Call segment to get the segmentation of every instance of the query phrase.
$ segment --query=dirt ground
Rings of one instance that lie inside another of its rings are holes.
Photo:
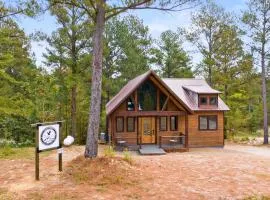
[[[64,165],[62,173],[57,172],[57,153],[53,152],[45,156],[40,159],[40,181],[34,181],[34,159],[0,160],[1,171],[0,172],[0,199],[92,199],[186,199],[243,199],[252,196],[260,197],[265,196],[270,197],[270,147],[258,147],[229,144],[222,148],[196,148],[184,153],[171,153],[161,156],[141,156],[135,153],[131,153],[134,163],[126,169],[130,176],[134,176],[137,180],[132,184],[107,186],[100,184],[92,185],[94,184],[78,183],[68,179],[65,175],[68,165],[70,161],[83,153],[83,147],[75,146],[64,149],[64,154],[63,158]],[[100,156],[105,146],[100,145]],[[120,152],[117,156],[123,156]]]

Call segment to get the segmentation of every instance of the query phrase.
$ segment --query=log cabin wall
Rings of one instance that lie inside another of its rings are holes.
[[[124,138],[128,145],[135,145],[139,144],[138,136],[141,134],[139,130],[144,131],[144,137],[153,136],[149,131],[155,131],[155,144],[159,143],[160,136],[177,136],[181,133],[186,135],[186,147],[224,146],[224,111],[228,111],[229,109],[222,100],[218,100],[218,94],[212,93],[212,89],[207,88],[207,83],[200,80],[183,80],[184,83],[178,84],[176,79],[174,82],[168,81],[164,84],[152,71],[150,71],[130,81],[118,94],[119,94],[108,106],[108,122],[108,131],[114,144],[116,144],[117,137]],[[146,81],[150,82],[157,88],[156,93],[157,97],[156,102],[157,107],[153,110],[153,106],[145,110],[144,105],[138,104],[138,99],[150,99],[153,97],[153,93],[149,93],[150,96],[146,98],[142,96],[142,89]],[[197,94],[198,93],[187,90],[183,91],[184,84],[193,85],[193,83],[205,86],[206,92],[210,90],[210,92]],[[171,116],[177,116],[178,120],[178,125],[176,130],[171,130],[170,120]],[[127,128],[127,119],[132,116],[134,120],[134,129],[128,133]],[[160,130],[160,117],[167,116],[167,126],[166,130]],[[118,117],[123,118],[123,129],[121,126],[121,130],[116,130],[116,121]],[[199,128],[200,121],[198,117],[203,116],[201,121],[203,125],[207,120],[207,129],[203,128]],[[217,128],[213,128],[213,115],[216,120]],[[131,106],[133,100],[135,107],[130,110],[130,106],[127,106],[128,101]],[[200,96],[205,96],[208,101],[202,100],[200,103]],[[186,101],[192,101],[190,106],[188,102],[184,104],[185,100]],[[198,107],[206,111],[197,111]],[[141,130],[142,124],[144,124],[144,128]],[[151,120],[144,118],[151,117]],[[179,94],[177,88],[181,91]],[[145,139],[143,143],[147,143]],[[188,99],[181,99],[186,97]],[[151,139],[151,143],[153,143],[152,138]],[[130,93],[135,90],[132,94]]]
[[[135,145],[139,144],[138,138],[139,132],[139,122],[140,114],[142,115],[148,111],[139,111],[138,116],[134,116],[135,122],[135,129],[131,132],[127,132],[127,119],[133,111],[127,111],[127,101],[124,101],[109,117],[109,127],[108,129],[112,139],[113,144],[116,144],[116,138],[123,138],[127,141],[128,145]],[[155,115],[157,111],[152,114],[151,113],[151,117],[155,117],[155,144],[159,144],[159,136],[178,136],[186,133],[185,128],[185,113],[184,109],[180,106],[177,107],[174,103],[177,100],[170,98],[167,103],[166,110],[162,111],[157,109],[159,113],[170,113],[162,115],[167,117],[167,131],[160,131],[160,116]],[[122,132],[117,132],[116,127],[116,117],[124,117],[124,128]],[[177,130],[172,131],[170,125],[170,116],[177,116]],[[136,97],[136,91],[131,95]],[[164,140],[163,143],[169,143],[169,141]],[[135,110],[136,112],[136,107]]]
[[[219,112],[211,111],[205,111],[203,112],[196,112],[192,115],[188,115],[188,121],[189,143],[189,147],[195,147],[224,146],[224,112],[220,111]],[[217,129],[215,130],[199,130],[199,116],[217,116]]]
[[[134,117],[135,121],[134,124],[135,126],[134,131],[130,132],[127,131],[127,116],[121,114],[124,112],[126,113],[130,112],[134,112],[132,111],[127,111],[127,106],[126,108],[127,101],[124,101],[110,116],[110,121],[112,125],[111,129],[110,129],[112,137],[112,141],[114,145],[116,143],[116,139],[117,137],[126,138],[128,144],[133,145],[137,145],[137,138],[138,122],[136,117]],[[119,132],[117,132],[116,127],[116,118],[119,117],[123,117],[124,119],[124,127],[123,131]]]

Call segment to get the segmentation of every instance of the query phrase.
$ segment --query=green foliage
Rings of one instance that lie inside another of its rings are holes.
[[[159,67],[159,73],[160,73],[162,77],[169,78],[189,78],[193,76],[193,73],[191,69],[190,59],[187,53],[183,50],[182,46],[181,33],[176,33],[169,30],[162,33],[161,34],[160,39],[158,42],[158,47],[155,51],[155,59],[154,59]]]
[[[52,105],[48,110],[55,117],[59,119],[65,119],[64,129],[66,133],[74,136],[77,143],[83,144],[85,140],[87,123],[90,85],[88,85],[89,79],[88,77],[91,77],[91,70],[89,66],[91,62],[91,58],[88,51],[91,46],[92,24],[89,20],[84,10],[71,5],[52,4],[51,13],[55,16],[60,27],[49,37],[47,37],[47,42],[50,44],[45,55],[46,61],[46,65],[53,68],[53,75],[47,78],[51,80],[51,88],[55,89],[54,94],[47,90],[46,94],[51,94],[51,100],[47,101]],[[57,112],[53,112],[56,108]],[[45,101],[49,99],[46,97]]]
[[[87,6],[88,10],[83,9],[71,4],[52,4],[50,8],[51,14],[56,17],[58,29],[49,36],[41,37],[46,39],[49,45],[44,56],[46,60],[44,64],[51,69],[50,72],[36,67],[29,53],[30,46],[29,39],[18,25],[8,14],[15,12],[22,8],[21,12],[30,16],[36,14],[40,7],[33,1],[23,1],[15,7],[6,7],[6,4],[0,1],[0,146],[25,146],[34,144],[35,130],[30,127],[30,123],[64,119],[64,136],[70,134],[73,122],[71,105],[74,100],[71,94],[72,89],[76,88],[75,98],[77,106],[75,123],[77,128],[76,142],[81,144],[85,143],[88,124],[91,80],[92,69],[90,67],[92,50],[93,20],[89,14],[94,14],[93,9],[82,0],[82,4]],[[213,87],[223,92],[221,96],[231,110],[225,115],[226,129],[227,133],[232,135],[244,132],[254,135],[262,123],[262,115],[260,77],[254,66],[255,62],[252,54],[247,52],[242,39],[243,33],[232,19],[232,15],[226,12],[212,1],[208,1],[192,16],[192,25],[186,33],[187,39],[195,45],[203,57],[202,61],[196,68],[195,73],[204,76]],[[173,77],[178,78],[193,77],[193,68],[191,62],[191,56],[183,49],[184,37],[181,27],[175,32],[170,30],[163,32],[157,42],[152,39],[148,29],[138,17],[127,15],[122,18],[114,16],[113,10],[110,6],[106,8],[106,21],[104,36],[103,74],[102,81],[102,105],[100,131],[106,132],[106,120],[105,105],[123,86],[126,82],[153,67],[163,77]],[[259,27],[257,12],[247,11],[243,17],[243,22],[253,27]],[[174,1],[155,1],[149,3],[149,6],[158,5],[162,7],[174,6]],[[261,35],[254,28],[252,40],[256,42],[261,41]],[[111,148],[104,150],[107,155],[114,155]],[[139,1],[123,1],[122,4],[128,5]],[[145,98],[145,103],[149,104],[149,98]],[[258,50],[256,45],[252,50]],[[32,9],[29,3],[33,3]]]
[[[123,157],[124,155],[123,160],[130,164],[133,164],[134,162],[133,158],[130,152],[126,149],[123,151]]]
[[[5,20],[0,21],[0,95],[0,139],[4,139],[14,141],[16,146],[21,146],[33,144],[33,137],[34,131],[30,126],[31,123],[38,120],[38,116],[35,113],[35,105],[34,103],[37,97],[32,89],[38,87],[35,84],[35,80],[40,72],[33,64],[29,54],[29,40],[15,22],[9,18],[5,18]],[[33,80],[30,84],[29,80]]]
[[[34,159],[34,148],[25,147],[23,148],[13,148],[9,146],[3,146],[5,147],[0,147],[0,159]]]
[[[115,157],[116,153],[113,147],[114,146],[108,146],[104,149],[104,153],[103,151],[105,157],[106,157],[110,158]]]
[[[218,38],[217,37],[218,32],[222,31],[223,25],[227,25],[231,23],[231,18],[232,18],[230,14],[225,12],[224,8],[218,6],[215,2],[211,0],[207,0],[201,7],[198,12],[193,13],[192,18],[192,24],[189,30],[186,34],[188,40],[192,42],[197,48],[201,54],[202,54],[203,58],[201,62],[196,68],[197,74],[203,75],[211,86],[212,84],[212,75],[213,77],[212,71],[215,64],[213,57],[214,53],[219,46],[216,42]]]

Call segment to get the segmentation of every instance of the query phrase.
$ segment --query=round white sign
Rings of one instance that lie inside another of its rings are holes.
[[[59,139],[60,139],[59,134],[59,124],[54,124],[52,125],[45,125],[39,126],[39,150],[44,150],[48,149],[55,148],[59,147],[60,144]]]

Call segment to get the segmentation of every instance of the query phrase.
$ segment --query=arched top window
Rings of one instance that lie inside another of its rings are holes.
[[[157,94],[157,90],[152,81],[148,80],[147,79],[138,89],[138,109],[142,111],[152,111],[156,110]]]

